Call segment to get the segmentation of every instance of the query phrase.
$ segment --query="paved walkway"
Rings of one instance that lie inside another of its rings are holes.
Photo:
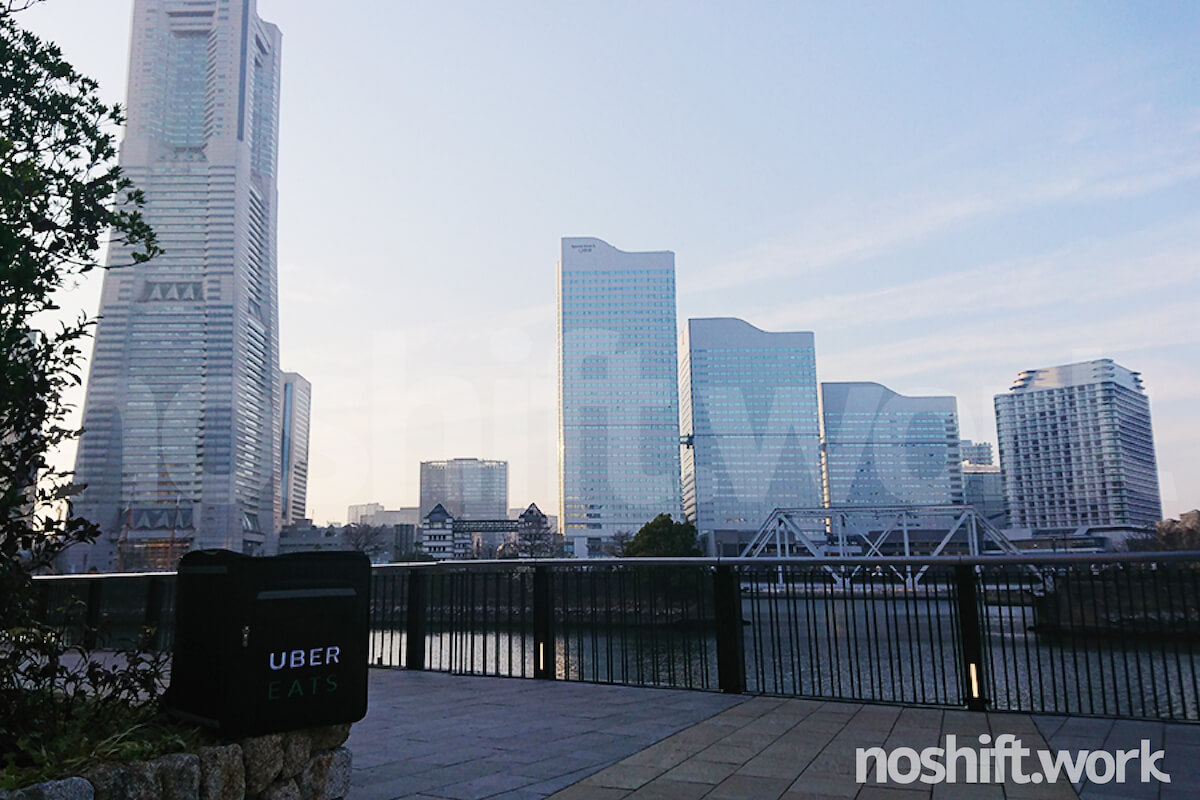
[[[369,715],[351,731],[354,770],[350,800],[478,798],[581,800],[651,799],[772,800],[967,798],[983,800],[1081,797],[1086,799],[1200,798],[1200,726],[911,708],[558,682],[454,676],[439,673],[371,670]],[[1136,750],[1144,738],[1166,753],[1158,768],[1171,776],[1171,783],[1141,783],[1138,761],[1130,764],[1127,784],[1072,786],[1063,779],[1053,784],[859,784],[855,782],[855,748],[878,746],[886,748],[944,746],[947,733],[977,751],[980,735],[1014,734],[1030,750]]]

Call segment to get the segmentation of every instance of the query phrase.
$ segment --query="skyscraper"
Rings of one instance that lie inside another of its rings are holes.
[[[1139,374],[1106,359],[1021,372],[1008,393],[995,396],[995,403],[1001,471],[1013,527],[1050,531],[1063,531],[1091,527],[1152,528],[1162,517],[1149,405]]]
[[[563,533],[577,558],[600,555],[616,533],[634,533],[661,512],[681,518],[678,381],[674,254],[670,252],[626,253],[596,238],[563,238],[558,274],[559,297],[558,310],[560,509]]]
[[[282,376],[282,428],[281,451],[281,525],[295,524],[306,517],[306,504],[311,398],[311,383],[296,372],[284,372]]]
[[[167,568],[189,547],[221,547],[252,553],[272,550],[279,502],[280,441],[276,242],[276,165],[281,36],[277,27],[258,18],[255,0],[135,0],[125,133],[119,164],[146,196],[145,217],[155,229],[165,253],[148,264],[106,273],[76,466],[77,480],[87,486],[76,508],[101,526],[103,534],[96,546],[68,554],[75,569]],[[130,260],[110,251],[110,264]]]
[[[508,497],[508,461],[484,460],[470,458],[459,458],[450,460],[420,462],[420,514],[429,514],[439,503],[451,517],[462,520],[507,519]]]
[[[825,383],[821,384],[828,501],[830,506],[872,507],[902,505],[955,505],[964,503],[956,398],[948,396],[907,397],[876,383]]]
[[[687,518],[695,523],[705,551],[710,555],[737,555],[776,507],[818,507],[823,503],[814,336],[811,332],[765,332],[738,318],[689,319],[683,335],[680,369],[681,430],[688,445],[682,451],[683,503]]]

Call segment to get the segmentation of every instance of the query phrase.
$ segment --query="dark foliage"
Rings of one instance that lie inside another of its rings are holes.
[[[689,522],[676,522],[668,514],[660,514],[653,520],[645,524],[631,540],[624,546],[624,555],[628,557],[679,557],[700,556],[700,550],[698,546],[695,526]]]

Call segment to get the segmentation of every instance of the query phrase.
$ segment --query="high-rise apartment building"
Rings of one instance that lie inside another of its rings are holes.
[[[623,252],[596,238],[564,238],[558,272],[559,464],[562,531],[577,558],[601,555],[616,533],[634,533],[661,512],[681,518],[677,341],[674,254],[670,252]]]
[[[1008,393],[995,396],[995,403],[1001,470],[1013,527],[1049,531],[1061,531],[1098,527],[1152,528],[1162,517],[1149,405],[1139,374],[1106,359],[1021,372]]]
[[[775,508],[819,507],[823,500],[814,335],[810,332],[765,332],[738,318],[689,319],[681,341],[680,382],[681,428],[686,445],[682,452],[682,492],[685,515],[696,525],[703,549],[708,555],[738,555]]]
[[[311,398],[311,383],[296,372],[284,372],[281,379],[282,391],[281,489],[281,525],[288,525],[297,523],[306,517],[306,505]]]
[[[280,425],[276,242],[276,169],[281,36],[277,27],[258,18],[255,0],[134,0],[126,124],[119,165],[146,197],[144,212],[165,253],[148,263],[106,273],[76,465],[77,481],[87,485],[76,509],[100,525],[103,534],[95,546],[67,551],[67,569],[168,569],[186,549],[218,547],[253,553],[272,551],[280,496]],[[129,257],[114,245],[108,263],[127,263]]]
[[[830,506],[876,507],[902,505],[955,505],[964,503],[956,398],[948,396],[907,397],[876,383],[821,383],[827,500]]]
[[[429,514],[439,503],[451,517],[461,520],[506,519],[508,504],[508,461],[484,460],[469,458],[458,458],[450,460],[420,462],[420,514]]]

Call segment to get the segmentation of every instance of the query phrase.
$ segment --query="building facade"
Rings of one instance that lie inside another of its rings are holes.
[[[998,465],[972,463],[964,460],[962,466],[965,503],[975,508],[976,512],[998,529],[1005,529],[1009,527],[1009,523],[1001,470]]]
[[[947,396],[907,397],[876,383],[822,383],[821,389],[827,501],[830,506],[879,507],[901,505],[955,505],[964,503],[956,398]]]
[[[960,451],[962,462],[977,465],[994,465],[992,444],[988,442],[974,442],[971,440],[962,440],[960,443]]]
[[[100,525],[102,534],[96,545],[69,550],[65,569],[168,569],[186,549],[220,547],[248,553],[272,552],[280,499],[280,420],[276,243],[276,170],[281,36],[277,27],[258,18],[255,0],[135,0],[127,102],[127,123],[118,163],[145,196],[144,217],[155,229],[164,253],[147,264],[106,271],[76,464],[77,481],[87,485],[76,509]],[[109,265],[130,263],[129,254],[116,244],[108,252]]]
[[[451,460],[420,462],[420,513],[427,514],[439,503],[454,519],[502,519],[506,517],[508,504],[508,461],[457,458]]]
[[[1152,529],[1162,516],[1149,403],[1139,374],[1106,359],[1021,372],[1008,393],[995,396],[995,405],[1001,470],[1012,526],[1050,532],[1106,527]]]
[[[373,502],[371,503],[349,505],[347,513],[347,524],[365,524],[366,518],[376,513],[384,511],[384,505]]]
[[[738,555],[776,507],[819,507],[823,501],[815,348],[812,332],[765,332],[738,318],[689,319],[682,335],[679,373],[681,426],[685,446],[682,451],[682,500],[687,519],[696,525],[703,552],[709,555]]]
[[[563,534],[569,539],[576,557],[600,556],[616,533],[634,533],[662,512],[681,518],[678,379],[674,254],[669,252],[623,252],[596,238],[564,238],[558,270],[558,353],[560,514]]]
[[[280,450],[281,464],[281,526],[295,524],[306,517],[306,507],[311,397],[311,383],[296,372],[284,372],[282,376],[282,434]]]

